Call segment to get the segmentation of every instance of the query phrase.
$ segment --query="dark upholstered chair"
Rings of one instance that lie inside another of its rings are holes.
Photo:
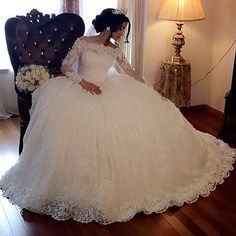
[[[81,17],[75,14],[69,13],[63,13],[56,16],[54,14],[50,15],[44,15],[35,9],[34,9],[25,16],[18,16],[8,19],[5,25],[6,40],[9,54],[14,73],[16,75],[19,67],[21,67],[25,65],[36,64],[47,66],[50,72],[56,76],[57,75],[61,74],[60,69],[63,60],[77,38],[83,35],[85,30],[84,23]],[[23,137],[30,119],[29,111],[31,107],[31,94],[19,91],[17,87],[14,88],[18,96],[18,103],[21,129],[20,132],[20,136],[19,153],[21,153],[23,146]]]
[[[236,54],[235,52],[234,65],[232,79],[231,89],[230,91],[226,93],[225,100],[224,119],[222,127],[218,135],[218,137],[225,141],[226,142],[235,146],[236,146]]]

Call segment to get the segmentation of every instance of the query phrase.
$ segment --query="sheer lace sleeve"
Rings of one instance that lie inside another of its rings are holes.
[[[146,83],[146,80],[140,76],[140,75],[135,72],[134,68],[130,65],[125,56],[123,52],[122,53],[121,49],[116,59],[116,61],[119,66],[124,72],[124,73],[128,75],[136,80],[140,81],[141,82]]]
[[[66,75],[70,74],[74,72],[72,68],[73,65],[76,60],[78,60],[81,54],[82,50],[83,40],[82,41],[80,37],[79,39],[76,40],[71,50],[69,51],[64,60],[62,63],[61,69],[62,73],[66,74]]]

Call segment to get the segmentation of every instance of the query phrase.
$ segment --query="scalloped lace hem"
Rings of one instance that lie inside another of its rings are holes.
[[[233,170],[233,165],[235,162],[235,151],[222,141],[206,133],[199,132],[202,137],[211,144],[217,145],[219,153],[218,161],[209,165],[203,174],[196,178],[194,178],[192,184],[181,187],[174,193],[162,193],[161,197],[154,194],[149,195],[146,193],[133,201],[122,205],[107,207],[101,207],[99,203],[95,201],[88,206],[83,208],[82,207],[79,201],[71,201],[62,197],[58,197],[52,201],[39,196],[32,196],[28,202],[23,193],[21,196],[14,192],[14,186],[9,186],[9,182],[4,178],[0,180],[0,189],[2,189],[3,195],[5,197],[13,204],[17,205],[22,208],[24,208],[36,213],[50,215],[57,220],[67,220],[71,218],[77,221],[84,223],[95,221],[102,224],[110,224],[116,222],[124,222],[133,218],[137,213],[142,212],[145,214],[157,213],[161,213],[167,210],[169,207],[176,206],[180,207],[186,203],[192,203],[198,200],[200,196],[205,197],[209,196],[210,192],[216,189],[216,184],[222,184],[226,178],[230,175],[229,172]]]
[[[86,209],[82,209],[79,203],[74,201],[60,200],[58,199],[54,201],[45,201],[45,199],[37,199],[37,207],[27,205],[27,203],[22,203],[7,186],[7,183],[1,183],[0,187],[2,190],[3,194],[11,203],[36,213],[50,215],[57,220],[67,220],[71,218],[82,223],[87,223],[95,221],[101,224],[110,224],[116,222],[123,222],[128,221],[134,217],[137,213],[142,212],[145,214],[158,213],[165,212],[169,207],[176,206],[180,207],[186,203],[192,203],[198,200],[199,196],[208,197],[211,191],[215,190],[217,184],[222,184],[229,175],[229,171],[233,170],[233,165],[235,161],[234,157],[235,153],[228,153],[228,157],[223,160],[222,169],[219,169],[207,176],[212,176],[208,180],[204,179],[201,180],[201,186],[199,186],[199,180],[193,182],[198,182],[198,187],[193,191],[188,191],[189,185],[186,189],[182,189],[174,196],[166,196],[164,200],[156,199],[152,196],[149,197],[145,196],[145,200],[137,201],[131,203],[127,206],[118,206],[116,211],[113,206],[112,214],[107,213],[107,210],[99,209],[99,206],[96,206],[96,203]]]

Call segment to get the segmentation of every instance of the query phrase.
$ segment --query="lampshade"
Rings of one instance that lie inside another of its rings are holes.
[[[161,10],[159,14],[159,19],[167,20],[180,21],[194,21],[201,20],[205,19],[205,17],[201,2],[200,0],[164,0]]]

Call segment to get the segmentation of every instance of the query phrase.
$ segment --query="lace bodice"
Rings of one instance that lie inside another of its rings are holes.
[[[82,39],[78,38],[75,42],[72,48],[63,61],[61,70],[70,78],[74,80],[79,80],[84,79],[88,81],[96,83],[97,82],[101,82],[107,78],[107,74],[112,65],[116,61],[123,71],[125,73],[137,80],[142,80],[142,78],[136,73],[132,67],[128,62],[125,57],[123,51],[118,47],[114,48],[100,44],[89,42],[82,38]],[[79,68],[78,73],[72,70],[72,65],[77,61],[79,61]]]

